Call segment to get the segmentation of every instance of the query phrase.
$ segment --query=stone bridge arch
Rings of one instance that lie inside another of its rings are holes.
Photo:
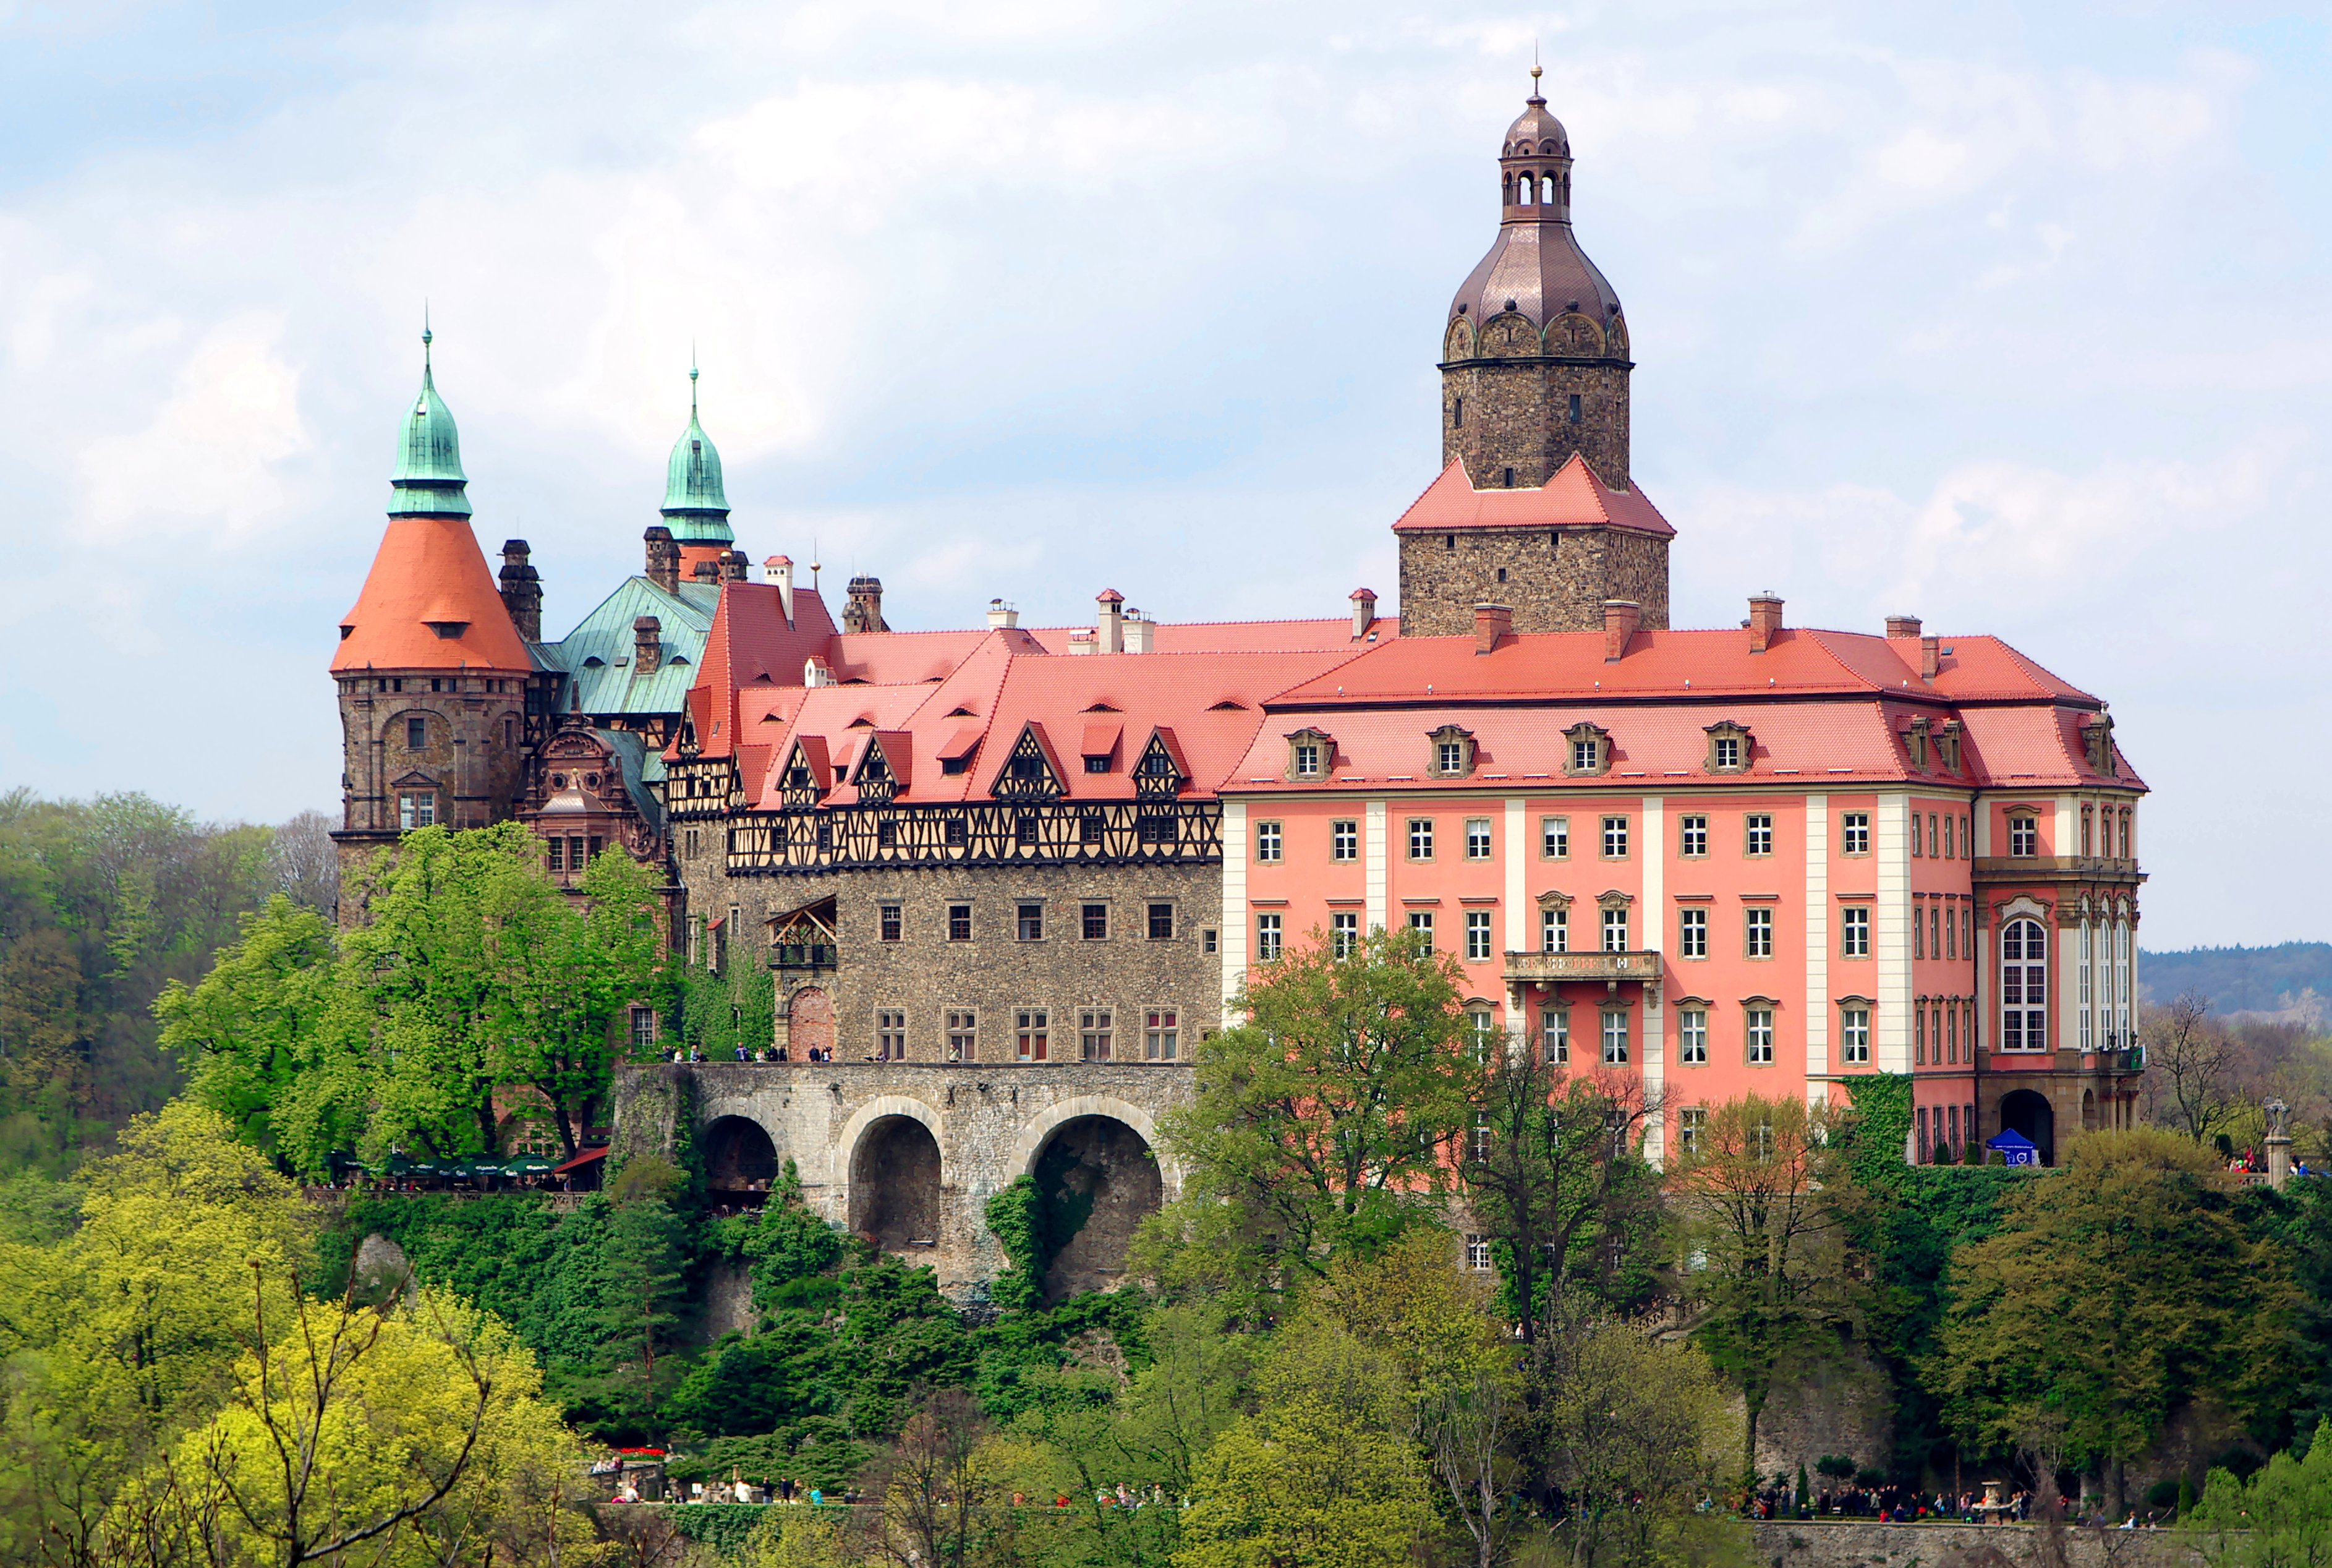
[[[1145,1109],[1113,1096],[1080,1095],[1053,1104],[1028,1120],[1017,1139],[1010,1170],[1029,1173],[1036,1185],[1051,1248],[1043,1284],[1047,1299],[1056,1301],[1086,1291],[1112,1288],[1124,1282],[1129,1248],[1141,1221],[1160,1209],[1168,1197],[1167,1172],[1155,1151],[1155,1121]]]

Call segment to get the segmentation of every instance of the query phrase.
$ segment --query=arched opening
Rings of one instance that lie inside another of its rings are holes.
[[[745,1116],[729,1115],[716,1119],[704,1132],[702,1145],[708,1190],[722,1202],[757,1205],[763,1200],[777,1173],[777,1156],[771,1138],[759,1123]]]
[[[851,1157],[850,1221],[852,1230],[869,1237],[882,1251],[913,1254],[937,1247],[941,1212],[941,1166],[939,1147],[930,1129],[912,1116],[894,1115],[878,1118],[866,1128]]]
[[[2092,1132],[2099,1130],[2100,1124],[2096,1096],[2091,1090],[2084,1089],[2082,1095],[2082,1126],[2084,1132]]]
[[[1037,1154],[1031,1171],[1043,1203],[1044,1238],[1050,1257],[1044,1279],[1046,1299],[1055,1302],[1082,1292],[1113,1287],[1123,1280],[1126,1256],[1139,1222],[1161,1206],[1162,1182],[1152,1151],[1138,1131],[1115,1118],[1096,1115],[1074,1118],[1059,1126]]]
[[[1555,178],[1552,174],[1542,177],[1540,197],[1541,205],[1553,205],[1555,201]]]
[[[788,1001],[788,1044],[793,1060],[829,1059],[836,1042],[836,1022],[832,999],[821,988],[805,987],[795,991]]]
[[[2054,1113],[2047,1097],[2031,1089],[2017,1089],[2003,1095],[1999,1104],[2002,1129],[2017,1133],[2036,1145],[2042,1165],[2054,1165]]]
[[[1528,171],[1524,171],[1516,178],[1516,191],[1519,205],[1532,205],[1536,185],[1535,177]]]

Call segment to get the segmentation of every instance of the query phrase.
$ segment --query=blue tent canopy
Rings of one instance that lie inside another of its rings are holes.
[[[2012,1166],[2039,1164],[2039,1146],[2013,1130],[2005,1130],[1985,1142],[1985,1147],[2002,1154],[2003,1164]]]

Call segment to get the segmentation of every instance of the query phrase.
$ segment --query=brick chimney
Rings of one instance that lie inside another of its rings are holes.
[[[693,581],[699,585],[717,588],[721,574],[720,563],[712,559],[702,559],[694,564],[692,574]]]
[[[1123,647],[1121,613],[1124,597],[1112,588],[1098,594],[1094,649],[1098,654],[1114,654],[1122,652]]]
[[[1640,605],[1633,601],[1609,599],[1603,601],[1604,662],[1617,662],[1624,656],[1630,640],[1639,626],[1641,616]]]
[[[884,632],[888,630],[882,615],[883,586],[879,578],[872,576],[857,576],[850,579],[843,618],[843,629],[846,632]]]
[[[634,668],[637,674],[653,674],[660,666],[660,619],[655,616],[643,615],[636,617],[633,626],[635,639]]]
[[[530,548],[526,540],[509,540],[502,546],[504,563],[499,574],[500,593],[520,637],[530,642],[540,641],[540,611],[542,594],[538,571],[529,564]]]
[[[1932,681],[1938,673],[1940,665],[1940,639],[1933,636],[1925,636],[1920,639],[1920,668],[1923,680]]]
[[[1501,639],[1511,636],[1513,612],[1510,606],[1489,603],[1477,603],[1473,607],[1477,655],[1489,654],[1497,646]]]
[[[657,525],[649,527],[645,532],[645,577],[667,592],[675,594],[679,584],[680,548],[667,527]]]
[[[790,558],[783,555],[773,555],[765,560],[764,565],[769,581],[778,588],[783,614],[789,627],[794,625],[794,585]]]
[[[1376,617],[1376,594],[1366,587],[1355,590],[1350,597],[1352,607],[1353,631],[1352,635],[1356,639],[1365,636],[1371,629]]]
[[[741,550],[731,550],[720,557],[722,580],[743,582],[749,580],[749,558]]]
[[[1920,636],[1922,622],[1917,616],[1890,616],[1886,618],[1886,636],[1891,640],[1916,639]]]
[[[1746,623],[1749,632],[1749,651],[1754,654],[1764,653],[1782,626],[1783,600],[1769,591],[1749,598],[1749,617]]]

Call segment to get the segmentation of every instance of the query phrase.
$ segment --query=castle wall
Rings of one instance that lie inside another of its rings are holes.
[[[1403,533],[1400,541],[1401,630],[1405,636],[1472,636],[1475,604],[1489,601],[1512,607],[1514,633],[1601,630],[1605,599],[1625,599],[1639,604],[1644,629],[1666,629],[1668,624],[1668,539],[1596,527],[1544,531],[1505,529]]]

